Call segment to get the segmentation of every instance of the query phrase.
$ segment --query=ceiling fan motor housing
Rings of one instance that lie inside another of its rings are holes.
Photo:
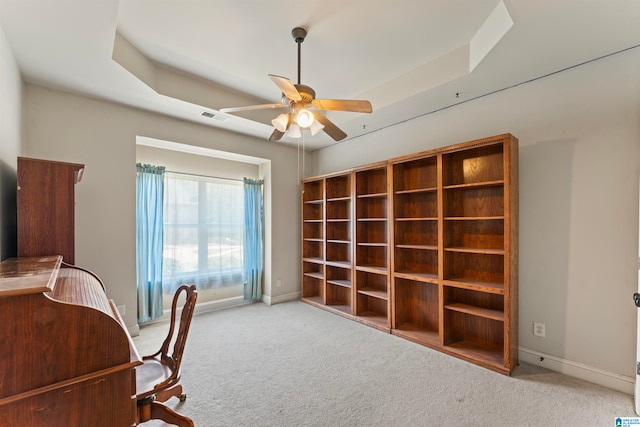
[[[296,43],[301,43],[305,40],[307,33],[306,29],[299,27],[297,27],[293,29],[291,33]]]
[[[310,87],[305,85],[300,84],[296,84],[293,86],[295,86],[299,93],[302,99],[298,102],[306,103],[310,103],[314,99],[316,95],[314,90]]]

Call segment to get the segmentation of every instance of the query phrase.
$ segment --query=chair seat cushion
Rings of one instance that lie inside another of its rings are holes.
[[[161,383],[171,376],[171,371],[169,367],[156,358],[145,358],[142,365],[136,366],[136,389],[138,397],[141,397],[146,394],[151,394],[154,390],[154,386]]]

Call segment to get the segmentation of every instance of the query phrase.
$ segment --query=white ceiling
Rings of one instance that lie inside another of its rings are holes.
[[[297,47],[290,34],[295,26],[305,27],[309,33],[302,46],[301,82],[314,88],[318,98],[369,99],[375,111],[371,114],[329,112],[327,116],[348,133],[348,139],[573,66],[640,44],[640,0],[621,0],[259,0],[0,0],[0,24],[26,81],[104,99],[267,139],[273,130],[267,123],[279,111],[268,111],[242,117],[218,113],[219,108],[280,101],[280,92],[266,74],[284,75],[297,83]],[[335,142],[323,134],[305,137],[306,147],[313,150]],[[117,32],[137,50],[113,52]],[[200,115],[206,109],[226,121],[205,118]],[[284,138],[283,143],[298,143]]]

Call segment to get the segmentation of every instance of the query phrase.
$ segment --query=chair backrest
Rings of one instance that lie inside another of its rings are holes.
[[[171,376],[165,383],[172,383],[178,380],[180,376],[180,367],[187,338],[197,299],[197,293],[195,285],[183,285],[178,288],[173,298],[171,313],[170,329],[167,336],[160,349],[156,354],[161,356],[162,361],[168,365],[173,371]],[[183,292],[185,297],[178,325],[176,319],[178,302]],[[173,348],[170,347],[173,342]]]

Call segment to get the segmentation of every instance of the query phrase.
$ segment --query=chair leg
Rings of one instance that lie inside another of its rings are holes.
[[[158,402],[154,402],[150,404],[151,410],[151,419],[158,419],[170,424],[172,424],[181,427],[195,427],[194,422],[189,418],[174,411],[170,408]]]

